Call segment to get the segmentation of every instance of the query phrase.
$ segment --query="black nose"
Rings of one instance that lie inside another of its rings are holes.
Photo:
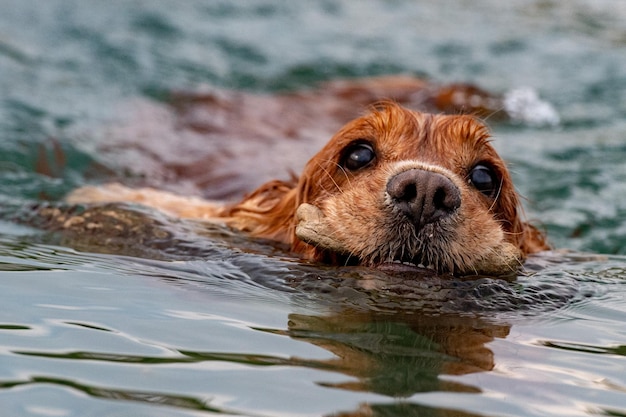
[[[457,186],[447,177],[439,173],[418,169],[410,169],[393,176],[387,183],[387,191],[393,202],[415,225],[419,229],[430,223],[437,221],[455,212],[461,206],[461,195]]]

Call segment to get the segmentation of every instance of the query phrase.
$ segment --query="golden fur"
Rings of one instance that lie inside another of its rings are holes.
[[[541,232],[523,220],[519,201],[506,166],[490,144],[488,129],[474,117],[465,115],[434,115],[409,110],[393,103],[384,103],[367,114],[348,123],[307,163],[300,177],[285,181],[274,180],[263,185],[236,204],[217,203],[196,198],[191,199],[152,189],[131,189],[118,185],[82,188],[68,197],[69,202],[125,201],[141,203],[183,217],[217,220],[256,237],[266,238],[289,244],[293,251],[309,259],[337,264],[378,265],[395,262],[407,262],[433,268],[438,271],[463,274],[498,271],[512,267],[491,269],[486,263],[498,263],[498,253],[514,253],[517,262],[521,262],[528,254],[549,248]],[[419,226],[402,214],[386,188],[394,176],[409,170],[437,174],[461,200],[446,215]],[[333,238],[345,250],[338,252],[300,239],[296,233],[297,221],[296,211],[304,202],[319,208]],[[494,195],[486,195],[470,183],[470,171],[479,164],[488,166],[497,178],[497,189]],[[363,141],[376,153],[373,161],[357,169],[346,169],[343,159],[350,147]]]

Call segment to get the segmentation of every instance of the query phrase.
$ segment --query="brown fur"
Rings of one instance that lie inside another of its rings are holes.
[[[519,262],[528,254],[549,248],[542,233],[522,219],[519,199],[504,163],[489,143],[489,130],[474,117],[465,115],[434,115],[412,111],[392,103],[385,103],[364,116],[349,123],[337,132],[327,145],[308,162],[299,178],[293,178],[289,181],[271,181],[263,185],[236,204],[225,205],[198,199],[191,200],[150,189],[132,190],[119,186],[106,197],[107,187],[81,189],[68,199],[73,202],[118,201],[133,201],[163,209],[181,217],[212,218],[257,237],[266,238],[289,244],[293,251],[313,260],[335,263],[347,262],[374,265],[401,260],[432,267],[438,271],[464,274],[491,271],[484,262],[498,262],[497,253],[515,248]],[[385,192],[385,187],[391,176],[408,169],[418,169],[439,173],[451,180],[461,193],[461,207],[450,217],[417,230],[398,215]],[[339,254],[300,240],[296,234],[296,210],[304,202],[320,208],[333,237],[345,250]],[[376,160],[371,166],[352,172],[342,168],[340,160],[343,150],[357,140],[367,140],[376,149]],[[468,182],[469,170],[479,163],[488,163],[497,173],[501,183],[497,195],[493,198],[483,195]]]

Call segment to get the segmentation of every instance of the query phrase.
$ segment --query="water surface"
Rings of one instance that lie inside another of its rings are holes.
[[[534,1],[382,1],[182,1],[0,0],[0,281],[0,406],[3,416],[533,416],[626,416],[626,230],[623,220],[626,214],[626,7],[618,0]],[[151,238],[139,241],[122,238],[106,241],[50,232],[32,217],[32,208],[56,204],[75,186],[131,175],[121,162],[134,156],[120,149],[118,160],[97,150],[111,139],[111,130],[144,104],[160,107],[171,89],[197,91],[209,86],[260,92],[292,91],[329,79],[411,72],[438,82],[469,81],[496,93],[527,86],[556,108],[561,122],[555,126],[491,121],[497,148],[509,163],[529,218],[545,227],[554,246],[577,252],[552,252],[529,261],[524,274],[504,280],[486,277],[469,280],[431,276],[389,276],[362,268],[328,268],[299,262],[283,250],[216,227],[178,221],[138,208],[127,208],[129,215],[152,219]]]

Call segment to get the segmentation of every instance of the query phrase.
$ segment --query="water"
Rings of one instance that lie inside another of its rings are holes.
[[[626,5],[618,0],[526,1],[342,1],[142,1],[0,0],[0,282],[0,407],[2,416],[195,416],[224,415],[267,416],[626,416],[626,230],[623,220],[626,215]],[[498,92],[529,86],[559,111],[558,126],[492,122],[497,148],[509,163],[519,190],[526,198],[526,215],[546,229],[554,246],[577,251],[548,253],[529,261],[526,273],[508,280],[393,276],[358,268],[327,268],[303,264],[266,242],[253,241],[224,229],[174,220],[137,208],[127,208],[127,215],[150,220],[142,242],[121,237],[105,241],[82,234],[58,234],[33,214],[32,207],[57,203],[65,193],[83,184],[132,175],[122,162],[134,156],[121,149],[106,155],[97,150],[112,138],[112,131],[145,105],[158,107],[168,91],[212,87],[269,92],[306,88],[322,80],[402,72],[418,74],[440,82],[467,81]]]

